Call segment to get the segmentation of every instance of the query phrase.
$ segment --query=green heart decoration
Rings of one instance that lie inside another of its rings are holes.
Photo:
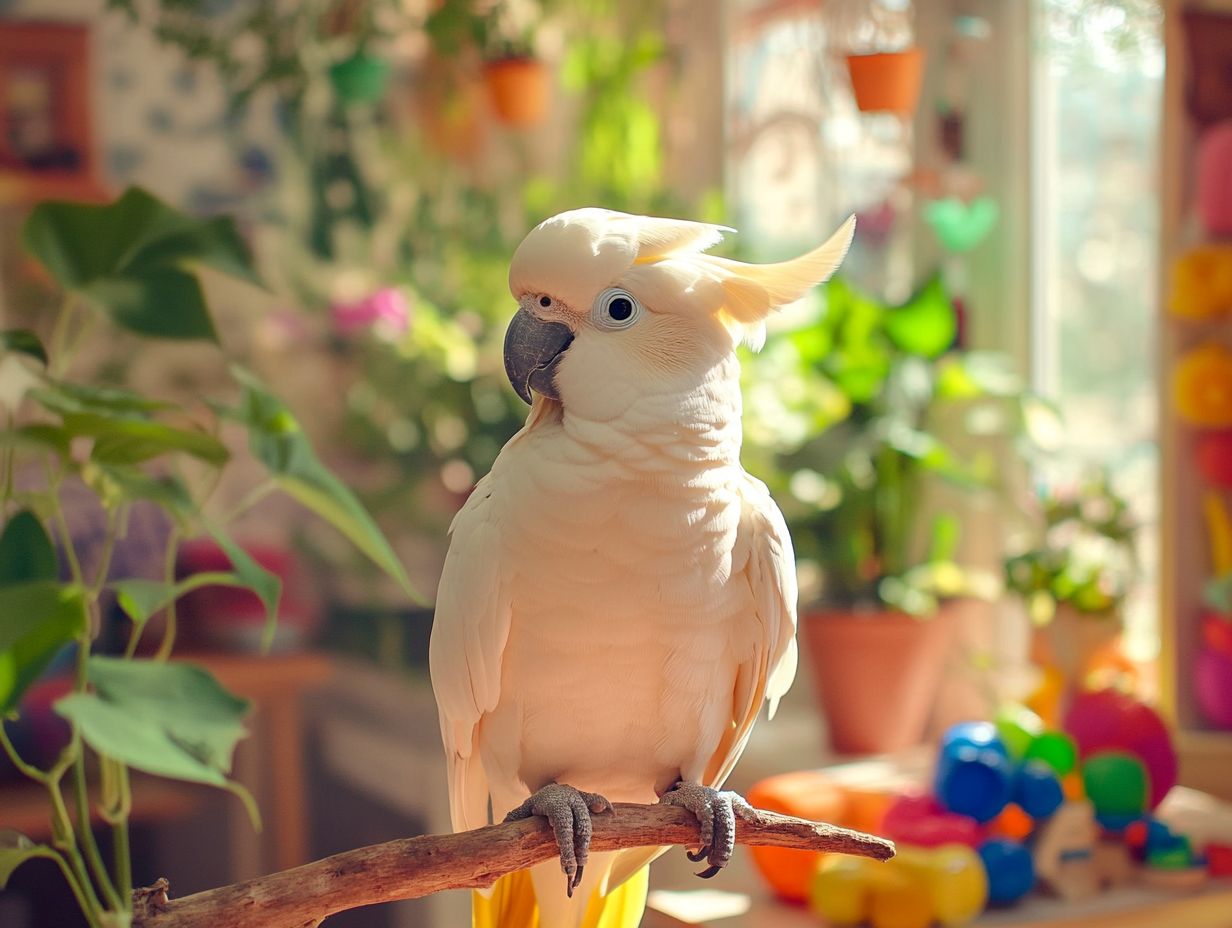
[[[993,198],[985,196],[977,198],[968,203],[953,197],[932,201],[925,206],[924,216],[937,235],[944,249],[951,253],[963,253],[971,250],[985,238],[999,219],[999,206]]]

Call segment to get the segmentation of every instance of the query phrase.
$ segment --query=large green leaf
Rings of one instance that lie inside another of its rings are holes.
[[[168,452],[180,451],[216,465],[224,464],[230,454],[219,440],[203,432],[177,428],[149,420],[116,417],[94,413],[76,413],[63,415],[63,426],[73,435],[89,436],[95,439],[91,455],[92,460],[113,465],[135,464]]]
[[[16,707],[23,693],[42,673],[64,646],[81,633],[85,626],[85,609],[83,596],[79,589],[46,581],[39,581],[0,588],[0,716]]]
[[[4,889],[13,872],[26,861],[40,857],[52,857],[54,853],[51,848],[45,845],[37,845],[24,835],[12,829],[0,829],[0,890]]]
[[[48,364],[48,357],[40,339],[34,332],[22,329],[0,331],[0,349],[7,351],[22,353],[34,358],[44,365]]]
[[[225,787],[235,745],[246,733],[242,723],[250,703],[227,692],[205,669],[191,664],[109,658],[95,655],[89,659],[88,677],[93,689],[90,693],[72,693],[55,703],[56,712],[78,724],[84,740],[96,750],[121,763],[152,774]]]
[[[139,276],[118,276],[94,279],[80,288],[81,292],[106,309],[116,324],[143,335],[173,339],[204,339],[217,342],[217,335],[199,281],[191,273],[175,268],[160,268],[146,271]]]
[[[58,562],[54,546],[42,523],[34,513],[27,509],[14,514],[6,523],[0,537],[0,588],[28,582],[41,581],[54,581],[58,579]]]
[[[233,414],[248,427],[250,447],[255,457],[267,467],[281,488],[341,532],[378,566],[399,583],[410,597],[419,599],[395,554],[378,527],[350,490],[321,463],[291,412],[252,375],[237,368],[234,374],[243,387],[242,406]]]
[[[64,202],[45,202],[35,207],[23,228],[23,243],[63,287],[83,294],[104,309],[117,324],[145,335],[178,339],[217,338],[198,281],[188,270],[201,264],[241,279],[260,284],[250,256],[232,221],[224,219],[199,220],[171,208],[140,188],[130,188],[117,201],[103,206]]]

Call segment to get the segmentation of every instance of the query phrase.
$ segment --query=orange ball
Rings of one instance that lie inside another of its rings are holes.
[[[840,821],[845,814],[846,800],[844,792],[824,774],[817,771],[801,771],[767,778],[755,784],[746,795],[748,802],[756,807],[812,820],[834,823]],[[808,900],[812,880],[824,856],[819,852],[783,848],[754,846],[749,848],[755,864],[762,877],[776,894],[785,899],[796,901]]]

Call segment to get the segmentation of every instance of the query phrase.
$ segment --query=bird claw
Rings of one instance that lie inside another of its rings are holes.
[[[685,781],[680,781],[659,799],[660,803],[679,806],[688,810],[698,819],[700,827],[700,847],[697,853],[686,851],[686,855],[693,863],[706,859],[711,866],[695,875],[705,879],[711,879],[728,864],[734,850],[736,817],[756,822],[756,811],[741,797],[733,791],[722,791]]]
[[[551,827],[557,843],[562,869],[566,877],[566,894],[571,898],[574,890],[580,885],[587,860],[592,832],[591,815],[613,811],[611,803],[599,794],[582,792],[568,785],[551,783],[541,788],[519,806],[507,814],[504,821],[509,822],[536,816],[546,818]]]

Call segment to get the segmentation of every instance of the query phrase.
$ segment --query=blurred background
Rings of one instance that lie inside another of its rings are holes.
[[[1093,678],[1166,703],[1173,676],[1168,628],[1188,621],[1161,585],[1160,522],[1171,485],[1161,475],[1160,262],[1183,236],[1184,183],[1162,184],[1167,121],[1164,5],[1153,0],[100,0],[0,0],[0,313],[6,327],[48,332],[58,287],[22,246],[20,229],[36,203],[52,198],[106,204],[134,185],[193,217],[234,216],[265,288],[202,271],[222,350],[94,330],[79,347],[78,378],[182,402],[229,391],[228,359],[257,372],[285,401],[322,458],[373,515],[425,603],[432,599],[451,517],[526,414],[503,377],[500,344],[514,307],[505,282],[510,254],[530,227],[559,210],[586,205],[725,223],[737,230],[719,248],[746,261],[784,258],[818,244],[850,213],[859,217],[854,245],[836,280],[775,318],[764,350],[746,354],[745,467],[769,484],[790,522],[800,561],[803,648],[810,657],[781,718],[759,729],[735,783],[848,755],[903,752],[959,718],[985,717],[1006,700],[1025,700],[1047,719],[1067,691]],[[181,617],[181,644],[232,689],[257,701],[234,771],[261,804],[266,828],[255,835],[233,795],[159,779],[134,792],[134,877],[139,885],[167,875],[179,895],[398,835],[448,830],[436,716],[425,670],[431,612],[328,527],[277,498],[244,505],[257,463],[225,432],[235,456],[208,504],[219,512],[244,507],[232,534],[285,584],[279,633],[269,656],[257,654],[262,611],[246,596],[207,587]],[[76,924],[39,898],[55,871],[32,864],[0,899],[0,924],[16,927]],[[464,900],[447,896],[339,916],[331,925],[458,925]],[[838,720],[828,702],[855,689],[836,662],[875,679],[918,677],[918,689],[882,698],[881,716]],[[135,519],[117,551],[134,577],[163,564],[168,525]],[[0,823],[34,834],[47,826],[10,769],[0,773]],[[840,644],[886,611],[910,633],[883,667],[863,643]],[[20,721],[36,754],[60,736],[48,701],[32,689]],[[1197,509],[1176,516],[1193,562],[1206,563]],[[179,549],[188,570],[209,567],[221,551],[206,542]],[[87,548],[94,517],[85,501],[69,518]],[[906,652],[932,655],[921,672],[895,669]],[[1210,728],[1183,698],[1181,723]]]

